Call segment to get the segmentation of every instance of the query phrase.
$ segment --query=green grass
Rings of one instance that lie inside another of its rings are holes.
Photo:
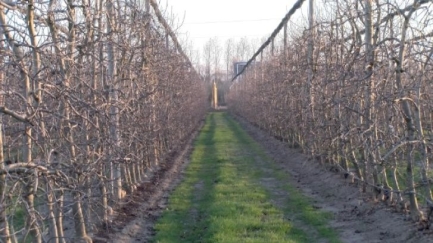
[[[14,216],[9,216],[9,223],[11,227],[13,227],[14,232],[10,232],[13,234],[23,230],[25,226],[26,220],[26,214],[25,209],[23,205],[19,205],[17,206],[12,208],[12,210],[9,210],[8,214],[12,215]],[[19,237],[19,242],[25,243],[29,243],[33,242],[32,237],[28,235],[25,241]]]
[[[26,214],[24,208],[21,206],[19,206],[13,210],[13,216],[10,223],[14,228],[16,230],[20,230],[25,227]]]
[[[329,242],[339,242],[337,234],[326,225],[330,215],[316,210],[311,205],[308,199],[286,182],[284,173],[278,171],[259,145],[255,142],[225,113],[216,112],[210,114],[207,118],[206,123],[195,142],[190,164],[186,170],[184,181],[178,186],[169,199],[169,206],[155,225],[156,235],[152,242],[168,243],[173,242],[261,242],[316,242],[320,239],[325,239]],[[276,190],[283,190],[287,193],[286,200],[282,206],[273,204],[271,199],[276,199],[276,195],[268,188],[260,184],[260,180],[266,177],[276,178]],[[263,171],[263,162],[268,166]]]

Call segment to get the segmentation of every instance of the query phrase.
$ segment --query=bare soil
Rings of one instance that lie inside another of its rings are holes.
[[[128,196],[124,205],[116,210],[116,216],[110,225],[103,226],[93,237],[93,243],[109,242],[118,243],[148,242],[154,235],[153,225],[166,207],[170,192],[180,183],[183,177],[183,172],[189,162],[189,156],[192,150],[192,144],[203,124],[199,128],[183,145],[180,150],[172,152],[170,157],[159,167],[154,169],[154,171],[148,175],[148,179],[137,188],[133,195]]]
[[[352,185],[340,174],[330,171],[324,166],[315,161],[310,160],[298,150],[289,148],[288,144],[277,139],[242,119],[238,117],[236,119],[247,132],[252,137],[264,148],[269,157],[276,162],[278,167],[289,175],[287,178],[291,185],[296,186],[303,194],[312,199],[315,208],[330,212],[335,216],[330,225],[339,233],[341,241],[349,243],[362,243],[366,242],[371,243],[379,242],[384,243],[395,243],[399,242],[410,243],[422,243],[433,242],[433,232],[430,230],[419,231],[417,224],[410,221],[408,216],[386,205],[382,202],[374,202],[361,192],[358,187]]]
[[[339,234],[342,241],[349,243],[373,243],[378,242],[391,243],[405,242],[412,243],[422,243],[433,242],[432,230],[418,231],[415,223],[411,222],[405,214],[398,212],[381,202],[373,202],[355,186],[348,183],[341,175],[330,171],[325,167],[314,161],[310,161],[298,150],[289,148],[288,144],[280,141],[240,118],[236,119],[247,132],[251,136],[263,147],[270,158],[274,160],[276,164],[280,169],[288,174],[287,180],[304,194],[311,199],[315,208],[330,212],[334,215],[331,225]],[[106,227],[93,237],[94,242],[148,242],[154,236],[153,225],[166,207],[169,194],[183,178],[183,172],[189,161],[188,158],[192,149],[192,142],[196,135],[195,133],[187,143],[182,151],[175,153],[170,161],[156,171],[155,175],[138,187],[137,191],[130,198],[129,203],[122,207],[111,225]],[[269,189],[276,188],[274,184],[279,182],[273,178],[265,178],[260,183]],[[282,203],[287,195],[283,195],[280,199],[275,199],[276,206]],[[282,194],[279,190],[273,189],[271,194]],[[199,192],[201,187],[199,182],[196,186]]]

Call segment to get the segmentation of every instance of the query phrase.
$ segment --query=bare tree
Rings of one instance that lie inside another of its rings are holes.
[[[224,55],[224,59],[226,66],[226,72],[227,78],[225,79],[229,80],[232,75],[231,75],[232,73],[230,71],[232,67],[233,61],[234,44],[234,40],[233,39],[229,39],[225,42]]]
[[[155,1],[125,3],[120,1],[92,1],[82,0],[79,6],[76,1],[52,2],[34,2],[0,5],[1,57],[1,97],[4,101],[0,106],[2,134],[0,156],[0,176],[2,241],[7,242],[28,240],[34,242],[92,242],[90,236],[95,228],[110,224],[113,217],[113,210],[126,192],[132,193],[147,173],[154,171],[154,165],[165,163],[173,151],[179,149],[183,142],[195,130],[206,111],[206,91],[200,77],[193,67]],[[26,225],[21,228],[12,222],[23,219],[18,210],[25,211]],[[7,16],[3,8],[9,8]]]
[[[274,38],[287,22],[283,20],[270,37],[249,60],[262,56],[260,68],[263,74],[258,76],[253,65],[249,66],[239,79],[234,82],[229,92],[229,103],[230,111],[243,117],[282,140],[287,140],[291,146],[298,147],[331,170],[343,173],[377,201],[383,201],[404,211],[409,208],[413,220],[424,220],[424,212],[432,212],[431,180],[428,176],[431,144],[425,139],[431,136],[432,116],[425,109],[431,108],[431,98],[428,94],[433,88],[424,78],[432,77],[431,49],[427,43],[432,43],[432,33],[414,26],[426,26],[431,20],[432,3],[428,1],[405,2],[406,6],[388,1],[347,1],[335,0],[325,6],[328,14],[310,16],[310,21],[303,24],[308,33],[287,23],[289,37],[282,39],[283,51],[270,51],[272,37],[275,47],[279,45]],[[313,47],[310,33],[315,31]],[[405,178],[398,177],[397,173],[406,174]]]

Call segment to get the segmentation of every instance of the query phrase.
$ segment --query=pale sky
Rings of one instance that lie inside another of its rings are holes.
[[[268,37],[277,26],[288,11],[297,0],[196,0],[160,0],[160,9],[166,9],[168,13],[172,12],[176,16],[179,24],[183,21],[183,25],[177,30],[178,36],[181,41],[185,42],[186,36],[193,43],[194,49],[202,51],[203,44],[209,39],[213,37],[218,37],[222,45],[227,39],[232,38],[237,40],[243,37],[260,40],[264,37]],[[302,7],[306,8],[306,4]]]

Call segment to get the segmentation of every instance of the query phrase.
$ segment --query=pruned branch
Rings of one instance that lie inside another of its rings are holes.
[[[18,113],[8,109],[9,108],[3,107],[5,106],[0,106],[0,112],[10,116],[19,121],[24,123],[29,124],[33,126],[34,125],[25,115],[21,115]]]
[[[4,7],[9,9],[14,10],[17,8],[17,4],[18,3],[7,0],[0,0],[0,5]]]

